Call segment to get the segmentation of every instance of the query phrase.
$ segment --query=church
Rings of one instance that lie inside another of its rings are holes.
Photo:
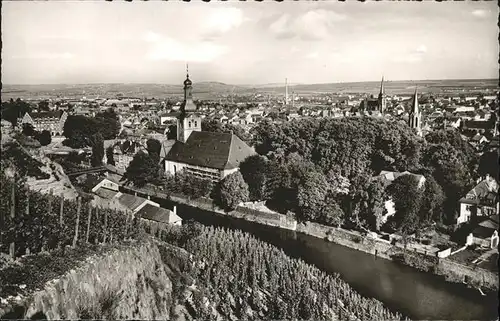
[[[386,111],[386,97],[384,89],[384,78],[382,77],[378,98],[374,98],[373,95],[369,98],[365,98],[362,102],[361,100],[360,109],[361,111],[372,112],[378,112],[382,114]]]
[[[177,137],[176,141],[165,157],[165,172],[174,175],[182,170],[201,178],[210,179],[215,182],[217,182],[226,176],[238,170],[241,162],[249,156],[254,155],[255,151],[237,136],[232,133],[227,133],[209,132],[201,131],[201,117],[193,100],[192,93],[192,82],[189,78],[189,72],[184,83],[184,100],[180,109],[180,114],[177,119]]]

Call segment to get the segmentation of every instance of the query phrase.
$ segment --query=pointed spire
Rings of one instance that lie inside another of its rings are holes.
[[[415,87],[415,92],[413,98],[413,104],[412,111],[414,114],[418,114],[419,112],[419,108],[417,92],[417,87]]]
[[[188,67],[188,63],[186,63],[186,73],[188,79],[189,77],[189,72]]]
[[[380,95],[383,95],[384,93],[384,76],[382,76],[382,78],[380,88]]]

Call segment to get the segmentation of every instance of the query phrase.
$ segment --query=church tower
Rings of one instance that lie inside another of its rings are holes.
[[[186,79],[184,82],[184,100],[181,106],[181,113],[177,121],[177,140],[183,143],[185,143],[193,131],[201,131],[201,117],[196,114],[197,107],[193,101],[192,92],[192,82],[189,78],[188,67],[187,72]]]
[[[421,123],[422,114],[421,113],[419,109],[418,99],[417,94],[417,89],[415,89],[415,92],[413,97],[413,101],[412,108],[409,114],[409,126],[415,130],[416,130],[417,134],[417,135],[422,136]]]
[[[382,79],[380,87],[380,91],[378,97],[378,111],[383,114],[385,112],[386,108],[386,99],[384,89],[384,77],[382,77]]]

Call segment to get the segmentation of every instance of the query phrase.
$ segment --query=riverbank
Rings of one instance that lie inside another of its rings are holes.
[[[240,208],[234,211],[226,212],[216,207],[211,199],[190,199],[182,195],[174,194],[169,195],[149,190],[136,190],[128,188],[131,192],[136,192],[155,197],[168,199],[172,202],[189,206],[224,216],[228,216],[256,223],[294,231],[322,239],[385,259],[397,262],[425,272],[444,277],[446,281],[454,283],[463,283],[471,287],[480,288],[486,291],[498,291],[499,287],[498,282],[499,278],[496,273],[474,266],[466,266],[448,259],[444,259],[431,255],[409,250],[384,240],[370,238],[355,232],[311,222],[298,223],[281,214],[277,220],[265,216],[265,212],[258,211],[244,212]]]
[[[432,273],[436,275],[444,277],[445,281],[456,283],[463,283],[475,288],[479,288],[489,291],[498,291],[499,287],[498,280],[499,282],[498,274],[475,266],[467,266],[451,260],[447,258],[443,259],[436,256],[426,255],[415,251],[407,250],[400,246],[394,245],[387,241],[368,238],[358,233],[338,228],[325,226],[320,224],[309,222],[304,223],[299,223],[296,231],[302,233],[320,238],[344,246],[382,258],[398,262],[425,272]]]

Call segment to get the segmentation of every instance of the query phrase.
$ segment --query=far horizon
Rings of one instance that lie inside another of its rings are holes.
[[[176,83],[141,82],[105,82],[83,83],[41,83],[19,84],[11,83],[13,84],[8,84],[4,83],[3,86],[46,86],[69,85],[73,86],[82,85],[155,85],[178,86],[183,86],[182,81]],[[397,82],[423,82],[446,81],[500,81],[500,78],[444,78],[442,79],[419,79],[415,80],[405,79],[384,79],[384,83]],[[280,82],[260,83],[251,84],[245,83],[241,84],[227,83],[213,80],[203,81],[197,81],[193,80],[193,87],[196,87],[196,84],[205,84],[216,83],[225,85],[246,87],[259,86],[285,86],[285,81]],[[326,82],[322,83],[288,82],[288,86],[307,85],[351,84],[368,83],[380,83],[381,79],[377,80],[355,81]],[[189,79],[192,79],[191,75]]]
[[[2,82],[14,84],[152,83],[159,84],[179,84],[185,76],[187,62],[195,82],[214,81],[236,85],[282,83],[286,77],[291,83],[314,84],[379,81],[383,74],[388,80],[425,79],[487,79],[498,77],[498,34],[497,19],[500,8],[493,2],[363,2],[295,2],[267,3],[234,2],[230,3],[138,2],[6,1],[2,8]]]

